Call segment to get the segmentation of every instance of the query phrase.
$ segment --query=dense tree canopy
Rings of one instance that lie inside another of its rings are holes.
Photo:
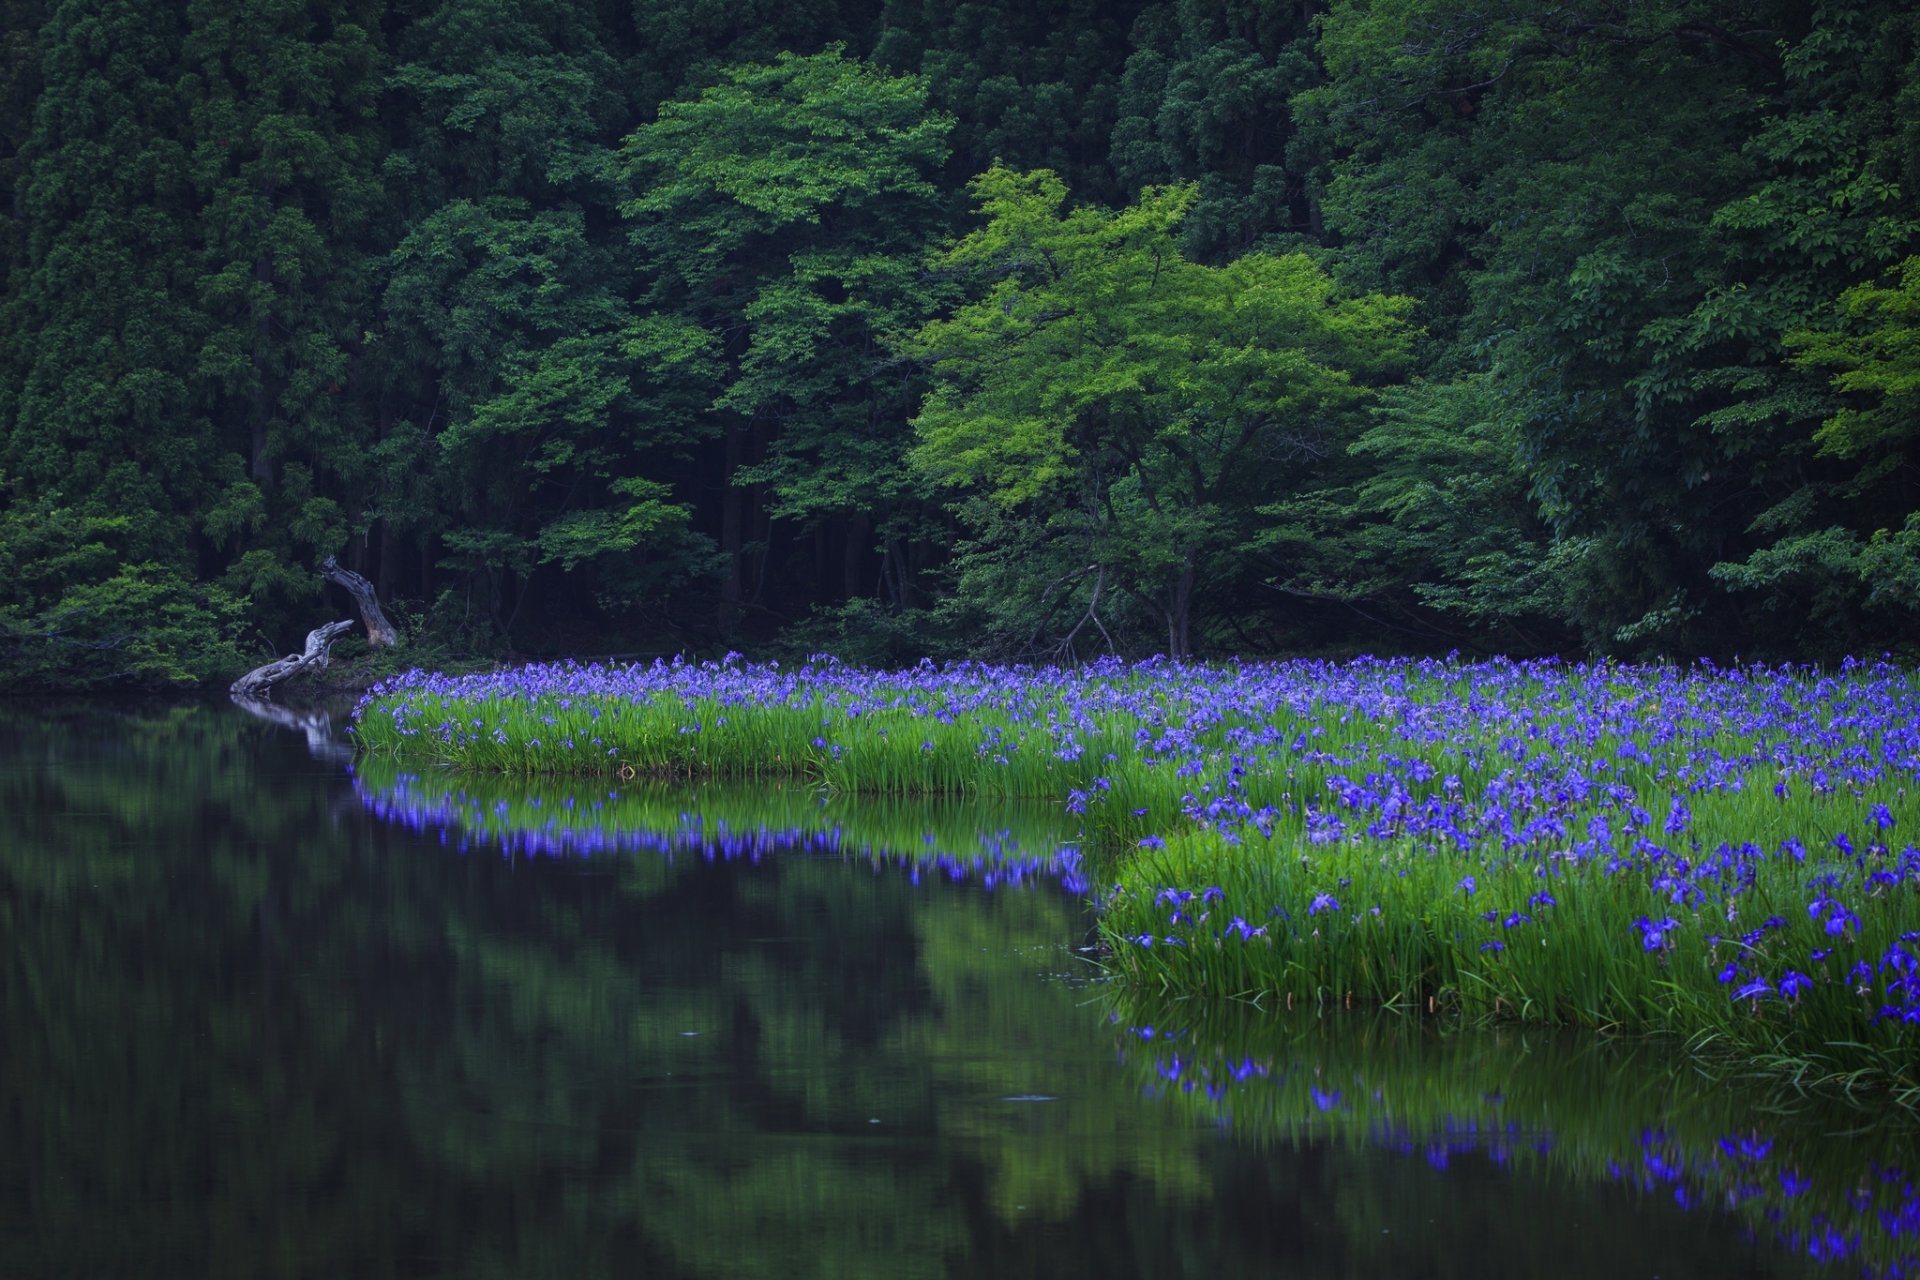
[[[1201,586],[1246,588],[1260,502],[1296,488],[1342,440],[1340,427],[1365,403],[1365,379],[1391,373],[1406,357],[1405,301],[1378,295],[1339,300],[1331,278],[1305,255],[1248,254],[1216,268],[1187,261],[1176,233],[1197,193],[1193,187],[1151,188],[1129,209],[1066,208],[1067,190],[1052,173],[1018,174],[996,167],[973,184],[986,224],[957,243],[941,260],[992,279],[983,296],[923,329],[915,345],[940,376],[917,421],[921,441],[911,458],[938,483],[983,493],[998,516],[975,545],[991,552],[1013,513],[1048,533],[1019,539],[1027,571],[1060,569],[1055,582],[1092,575],[1088,595],[1110,582],[1163,627],[1167,652],[1184,658],[1193,650],[1195,597]],[[1104,628],[1092,599],[1084,619]],[[1044,596],[1047,586],[1032,583],[1022,595]]]
[[[1023,6],[844,0],[775,4],[577,0],[530,8],[483,0],[168,0],[155,4],[3,0],[0,44],[0,679],[12,687],[221,678],[330,615],[314,565],[330,553],[372,578],[424,652],[633,653],[762,646],[898,661],[926,653],[1072,657],[1095,650],[1278,653],[1413,647],[1803,658],[1907,648],[1920,623],[1920,486],[1914,449],[1920,244],[1920,17],[1895,0],[1307,0],[1058,0]]]

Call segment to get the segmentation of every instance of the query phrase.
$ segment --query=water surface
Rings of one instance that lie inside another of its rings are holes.
[[[1370,1018],[1277,1019],[1153,1006],[1098,982],[1077,860],[1058,814],[977,806],[860,806],[801,793],[670,791],[598,783],[520,784],[353,768],[325,720],[273,725],[232,707],[0,707],[0,1249],[7,1276],[1606,1276],[1899,1275],[1914,1253],[1904,1135],[1853,1110],[1776,1113],[1758,1091],[1719,1088],[1658,1051],[1547,1035],[1456,1035]]]

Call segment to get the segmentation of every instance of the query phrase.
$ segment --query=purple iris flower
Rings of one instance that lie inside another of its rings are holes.
[[[1679,922],[1674,917],[1667,917],[1658,922],[1652,921],[1649,917],[1643,916],[1634,921],[1634,927],[1641,933],[1643,950],[1651,952],[1670,948],[1672,944],[1667,936],[1679,927]]]

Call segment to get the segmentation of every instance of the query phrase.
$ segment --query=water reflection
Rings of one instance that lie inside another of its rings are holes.
[[[314,759],[342,766],[351,765],[355,754],[353,746],[339,730],[340,717],[326,706],[289,706],[266,698],[232,694],[229,701],[247,715],[301,735],[306,739],[309,753]]]
[[[1633,1124],[1688,1142],[1758,1129],[1721,1094],[1649,1059],[1529,1072],[1509,1040],[1459,1040],[1448,1053],[1374,1034],[1329,1047],[1268,1046],[1201,1029],[1171,1044],[1115,1023],[1083,957],[1089,917],[1073,894],[985,892],[982,878],[912,873],[922,850],[972,859],[982,819],[835,807],[801,796],[742,798],[627,791],[595,812],[585,796],[354,778],[309,755],[307,737],[219,708],[0,708],[0,1250],[9,1277],[134,1275],[1209,1276],[1795,1275],[1805,1259],[1739,1235],[1753,1217],[1682,1208],[1606,1179],[1601,1153],[1635,1156]],[[1459,1149],[1441,1170],[1367,1127],[1375,1088],[1425,1152],[1429,1118],[1502,1090],[1502,1111],[1553,1146]],[[587,841],[592,858],[460,855],[575,829],[610,808],[627,830],[671,833],[672,857]],[[1768,1120],[1773,1153],[1819,1188],[1861,1145],[1821,1139],[1822,1124]],[[1220,1078],[1229,1060],[1264,1066],[1268,1095],[1185,1087],[1199,1064]],[[1008,811],[987,828],[1031,854],[1057,837]],[[1729,1116],[1694,1122],[1700,1096],[1727,1100]],[[761,832],[738,857],[716,835]],[[833,833],[833,856],[806,856],[808,841]],[[1616,1119],[1582,1118],[1605,1099]]]
[[[1464,1159],[1528,1182],[1610,1183],[1687,1212],[1730,1214],[1743,1224],[1747,1238],[1853,1275],[1902,1278],[1920,1273],[1920,1197],[1911,1174],[1917,1134],[1910,1118],[1800,1095],[1774,1081],[1754,1079],[1717,1088],[1691,1072],[1670,1046],[1557,1032],[1511,1029],[1444,1034],[1418,1020],[1383,1014],[1269,1014],[1239,1006],[1212,1009],[1200,1020],[1188,1005],[1132,999],[1118,992],[1112,1012],[1117,1060],[1145,1097],[1192,1117],[1230,1128],[1239,1138],[1286,1147],[1318,1142],[1399,1154],[1445,1172]]]
[[[795,786],[681,785],[635,780],[506,777],[409,770],[377,757],[355,767],[355,792],[371,813],[466,851],[488,848],[509,855],[560,857],[631,853],[757,861],[772,853],[801,851],[902,869],[914,883],[927,873],[986,887],[1051,885],[1078,896],[1089,891],[1074,833],[1064,825],[1059,809],[1032,802],[949,798],[849,798]]]

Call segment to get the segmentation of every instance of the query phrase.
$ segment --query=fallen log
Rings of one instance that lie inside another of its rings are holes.
[[[369,648],[391,647],[398,643],[398,633],[381,610],[373,584],[361,574],[338,565],[336,558],[330,555],[321,566],[323,577],[348,591],[354,597],[367,631]]]
[[[309,668],[325,668],[328,664],[331,644],[354,625],[350,619],[322,625],[309,632],[303,652],[288,655],[245,674],[230,685],[230,694],[237,698],[268,698],[274,686]]]

